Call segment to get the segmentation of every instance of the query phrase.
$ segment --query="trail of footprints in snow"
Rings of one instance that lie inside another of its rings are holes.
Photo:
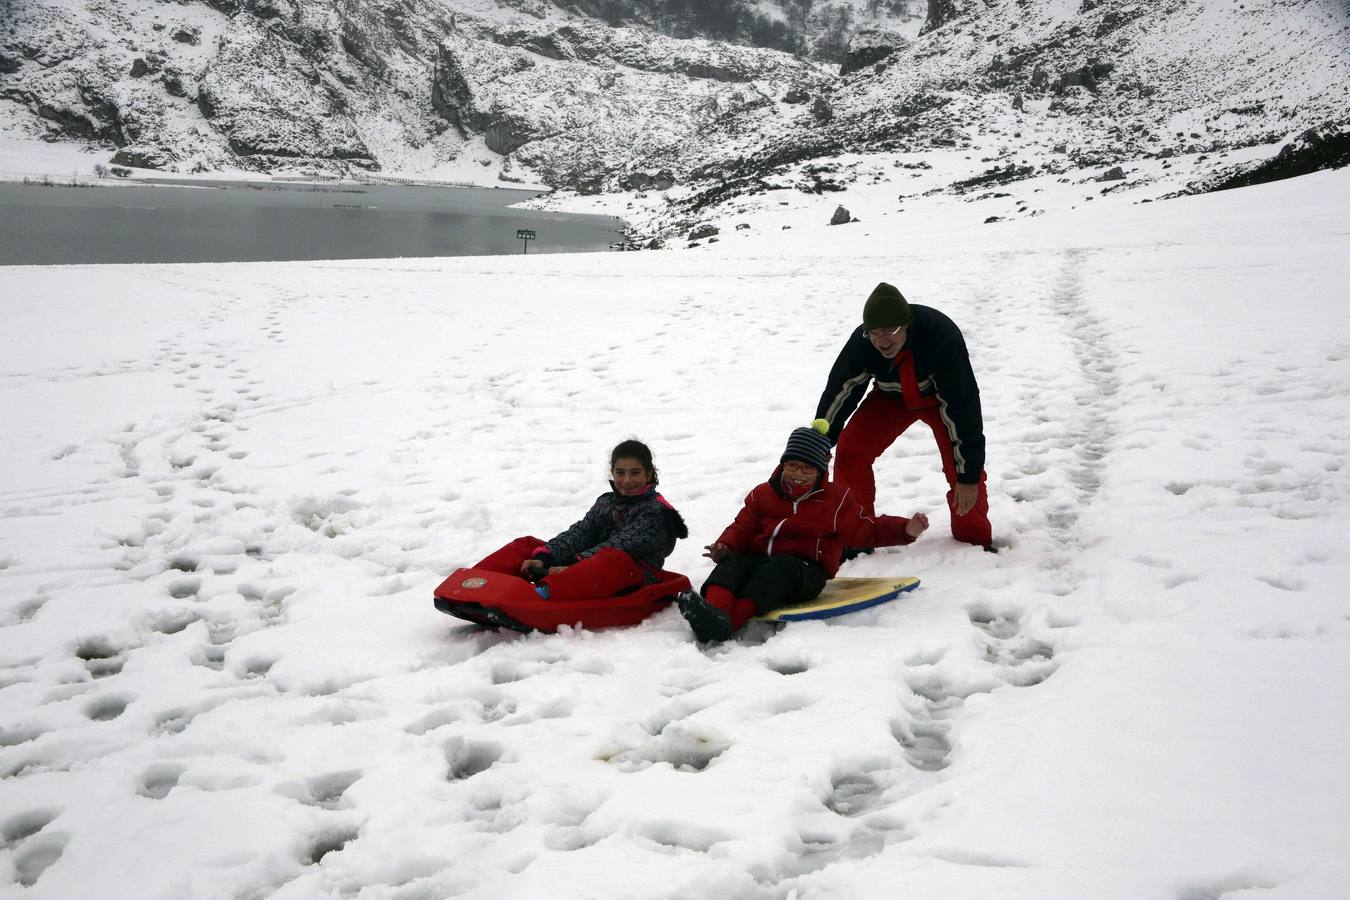
[[[145,516],[139,534],[123,538],[124,557],[118,568],[128,572],[164,553],[168,572],[179,574],[165,583],[167,597],[181,604],[149,613],[143,625],[150,632],[174,636],[205,617],[209,639],[193,656],[195,663],[216,669],[223,668],[228,648],[240,629],[240,622],[180,605],[197,601],[208,578],[232,573],[240,562],[175,549],[171,540],[158,539],[179,516],[201,516],[196,510],[215,510],[221,485],[214,482],[220,456],[237,461],[247,454],[230,449],[229,438],[240,404],[260,401],[246,367],[232,362],[218,343],[208,343],[206,353],[195,356],[182,348],[185,334],[162,340],[153,366],[172,366],[180,387],[189,387],[208,372],[231,369],[226,386],[200,389],[204,395],[227,390],[235,395],[224,401],[204,402],[199,420],[165,441],[167,476],[149,480],[144,450],[157,435],[139,433],[133,423],[112,437],[123,465],[117,479],[144,480],[165,510]],[[73,654],[95,682],[114,683],[137,645],[120,645],[105,636],[85,636]],[[286,583],[253,582],[236,588],[262,628],[285,622],[284,598],[294,590]],[[106,722],[119,718],[136,697],[114,689],[91,693],[82,702],[81,711],[90,722]],[[155,725],[158,734],[175,734],[186,728],[194,716],[216,704],[212,701],[160,713]],[[177,782],[181,769],[156,765],[145,773],[140,789],[143,796],[164,797]],[[19,876],[35,879],[51,862],[42,846],[59,849],[57,843],[38,844]],[[266,675],[276,659],[257,657],[241,660],[237,673],[245,681]],[[0,730],[0,746],[17,746],[41,737],[39,729],[17,727]],[[34,618],[48,598],[41,594],[15,608],[6,624],[21,624]],[[196,491],[188,508],[175,510],[170,504],[184,485]],[[275,308],[268,316],[268,328],[277,331],[279,314]],[[33,767],[24,762],[5,776],[22,775]],[[244,556],[257,558],[257,548],[248,546]],[[56,458],[68,456],[79,448],[65,448]],[[178,531],[189,536],[197,530],[190,527]]]
[[[220,485],[214,482],[220,456],[233,462],[244,459],[248,452],[231,448],[230,439],[237,416],[257,405],[265,397],[257,388],[262,380],[250,377],[249,368],[229,358],[219,342],[208,342],[205,358],[215,370],[229,370],[227,384],[217,390],[234,396],[218,400],[204,408],[201,419],[166,444],[165,451],[172,471],[179,474],[180,484],[185,481],[208,492],[191,500],[192,505],[205,509],[216,509]],[[185,575],[169,583],[168,592],[174,600],[195,600],[203,586],[203,574],[230,575],[241,562],[175,552],[170,565]],[[288,584],[266,585],[245,582],[237,587],[238,594],[248,603],[262,628],[286,622],[284,599],[295,589]],[[230,646],[239,631],[239,624],[230,618],[208,617],[208,640],[193,657],[198,664],[209,668],[222,669]],[[262,328],[267,339],[276,343],[286,341],[280,322],[282,306],[291,298],[281,297],[267,314]],[[163,633],[175,633],[200,618],[196,614],[165,612],[155,628]],[[244,679],[263,677],[277,660],[258,656],[242,662],[239,673]],[[190,360],[179,350],[180,370],[188,380],[196,380],[203,364],[201,359]],[[163,503],[168,503],[177,493],[173,482],[155,485]],[[245,557],[260,558],[262,553],[255,545],[245,548]],[[245,501],[234,500],[234,508],[248,505]]]
[[[1030,687],[1045,681],[1057,668],[1054,646],[1049,640],[1023,630],[1025,611],[1015,607],[999,608],[983,603],[969,605],[967,612],[970,621],[983,635],[987,660],[992,667],[983,674],[949,678],[938,667],[944,654],[919,655],[908,661],[913,669],[907,680],[908,686],[923,704],[912,712],[912,721],[893,723],[893,732],[914,768],[926,771],[937,771],[947,767],[953,746],[948,737],[951,719],[971,695],[990,692],[1004,685]],[[1077,623],[1070,616],[1049,621],[1050,627],[1068,627]]]
[[[1117,434],[1116,419],[1121,403],[1119,361],[1108,327],[1085,303],[1083,286],[1084,250],[1070,250],[1061,255],[1059,275],[1046,296],[1046,311],[1065,336],[1078,373],[1070,394],[1042,388],[1035,374],[1030,382],[1025,372],[1013,371],[1003,381],[1021,386],[1014,398],[1017,423],[1026,429],[1020,439],[1029,451],[1021,469],[1007,474],[1007,492],[1015,501],[1043,503],[1046,529],[1058,549],[1046,555],[1042,566],[1067,580],[1057,592],[1070,593],[1079,577],[1072,569],[1082,541],[1077,525],[1083,510],[1093,503],[1102,483],[1107,459]],[[1000,299],[987,292],[981,296],[980,308],[989,314],[981,329],[995,333],[1006,332],[1009,326]],[[994,358],[985,368],[996,376],[1009,366],[999,340],[982,341]],[[1049,498],[1066,487],[1072,488],[1070,496],[1054,502]],[[997,261],[1012,267],[1017,261],[1011,258]]]
[[[1054,644],[1025,623],[1027,612],[1021,608],[974,604],[967,608],[968,619],[983,637],[989,669],[984,673],[944,672],[941,665],[947,651],[941,648],[919,652],[907,658],[907,686],[920,705],[907,704],[910,717],[891,722],[892,732],[913,775],[882,769],[840,770],[833,776],[830,792],[822,803],[829,811],[856,824],[841,837],[830,830],[803,830],[804,852],[778,875],[784,880],[819,869],[839,859],[875,855],[891,842],[910,839],[904,822],[886,811],[888,807],[933,785],[936,773],[948,767],[955,747],[950,737],[951,723],[968,697],[1006,686],[1033,686],[1046,680],[1056,669]],[[1078,624],[1072,617],[1050,616],[1045,624],[1052,629]],[[782,671],[802,671],[790,666]]]

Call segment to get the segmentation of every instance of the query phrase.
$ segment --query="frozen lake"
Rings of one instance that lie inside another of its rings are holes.
[[[515,236],[519,228],[536,233],[528,252],[580,252],[604,250],[619,240],[623,222],[616,218],[507,208],[535,192],[503,189],[399,185],[328,185],[264,182],[195,182],[187,184],[72,187],[0,183],[0,264],[169,263],[452,256],[521,253],[525,244]]]

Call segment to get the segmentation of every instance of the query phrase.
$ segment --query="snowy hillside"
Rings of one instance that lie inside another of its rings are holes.
[[[1338,900],[1350,878],[1350,606],[1350,482],[1350,313],[1343,302],[1350,172],[1340,171],[1162,203],[1043,176],[1024,197],[929,195],[890,215],[895,186],[860,176],[839,195],[797,193],[762,222],[686,252],[243,265],[7,268],[0,360],[0,893],[14,897],[275,898],[1044,898],[1048,900]],[[709,569],[700,553],[774,464],[789,431],[810,418],[829,365],[873,284],[884,278],[962,324],[984,395],[996,556],[951,541],[931,439],[910,434],[879,463],[881,509],[932,512],[935,527],[914,545],[849,562],[845,575],[918,574],[924,585],[891,606],[701,649],[673,609],[629,630],[524,636],[479,632],[432,609],[430,592],[447,573],[524,532],[548,536],[570,523],[605,486],[605,452],[630,434],[653,445],[664,491],[692,528],[669,564],[699,580]],[[858,225],[825,225],[835,195],[866,214]],[[1022,198],[1046,212],[1017,218],[1005,206]],[[925,178],[965,160],[932,156]],[[839,159],[862,174],[875,157]]]
[[[1164,5],[1125,0],[953,0],[827,3],[498,2],[494,1],[270,0],[112,4],[92,0],[39,0],[14,6],[0,33],[0,125],[6,141],[73,140],[101,146],[120,164],[169,170],[359,174],[371,171],[482,182],[504,177],[584,193],[658,189],[650,204],[668,214],[643,234],[669,236],[683,219],[735,197],[805,182],[807,190],[830,190],[807,170],[847,152],[961,150],[969,162],[936,190],[959,193],[1041,175],[1071,177],[1095,166],[1121,167],[1122,191],[1137,187],[1128,170],[1139,161],[1190,156],[1195,179],[1174,189],[1211,186],[1234,174],[1233,152],[1254,165],[1309,129],[1321,128],[1342,158],[1350,156],[1350,11],[1341,0],[1178,0]],[[792,48],[797,54],[716,40],[723,37]],[[1324,152],[1293,168],[1302,173],[1331,163]]]
[[[427,176],[449,167],[495,178],[507,160],[484,147],[484,128],[439,95],[447,65],[476,86],[539,65],[536,74],[495,97],[463,98],[495,114],[494,126],[505,129],[536,112],[549,128],[526,139],[566,136],[563,156],[574,156],[602,134],[600,150],[607,172],[633,132],[664,118],[685,144],[696,133],[684,119],[699,111],[698,124],[744,103],[744,81],[763,80],[750,94],[802,81],[815,79],[815,68],[783,52],[710,42],[703,35],[753,38],[737,24],[752,19],[774,23],[782,45],[809,49],[826,30],[836,32],[827,45],[864,26],[911,32],[918,19],[904,0],[855,15],[859,1],[796,7],[792,15],[775,5],[684,4],[685,16],[640,2],[602,4],[607,24],[552,4],[477,0],[400,0],[199,0],[168,6],[147,1],[113,5],[97,0],[41,0],[7,7],[0,29],[0,123],[11,136],[92,142],[115,151],[113,163],[183,172],[239,169],[333,174],[380,170]],[[648,26],[663,23],[686,39],[669,41]],[[583,116],[557,116],[557,96]],[[548,66],[562,54],[575,61],[580,50],[580,65]],[[617,98],[596,112],[588,107],[609,95]],[[531,161],[550,151],[534,147]],[[564,159],[555,167],[572,174]]]
[[[728,200],[785,191],[832,192],[863,177],[837,165],[843,153],[915,153],[909,164],[920,165],[935,150],[955,150],[956,165],[940,175],[920,167],[911,173],[921,180],[897,196],[900,203],[936,192],[960,196],[1033,191],[1032,183],[1101,180],[1111,189],[1143,196],[1207,189],[1273,158],[1289,143],[1306,144],[1305,133],[1316,128],[1321,139],[1285,175],[1350,164],[1350,7],[1334,2],[1188,0],[1157,6],[1132,2],[999,1],[960,6],[968,11],[879,62],[839,81],[810,109],[787,121],[769,111],[753,110],[704,148],[692,172],[677,171],[685,187],[638,208],[641,233],[671,235],[701,217],[729,215]]]

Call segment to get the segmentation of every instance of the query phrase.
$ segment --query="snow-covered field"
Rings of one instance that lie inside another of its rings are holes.
[[[834,202],[688,252],[325,263],[3,269],[0,381],[0,895],[22,897],[688,898],[1017,898],[1207,900],[1345,897],[1350,880],[1350,546],[1346,457],[1350,449],[1350,170],[1234,192],[1137,206],[1117,196],[1019,221],[972,227],[973,206],[825,227]],[[573,521],[604,487],[607,448],[633,434],[654,446],[664,491],[692,527],[669,564],[699,580],[709,570],[700,553],[774,464],[789,430],[810,420],[828,368],[870,288],[884,278],[963,325],[984,395],[996,556],[951,541],[931,438],[910,434],[878,465],[881,510],[933,512],[934,528],[915,545],[851,562],[845,575],[918,574],[924,586],[896,603],[828,623],[803,623],[702,649],[673,609],[629,630],[522,636],[479,631],[433,610],[430,592],[448,572],[524,532],[547,537]]]

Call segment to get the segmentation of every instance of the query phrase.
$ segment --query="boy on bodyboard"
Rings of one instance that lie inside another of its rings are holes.
[[[818,418],[812,426],[794,429],[778,466],[768,480],[752,489],[735,519],[704,552],[716,565],[699,592],[689,590],[677,596],[678,607],[699,641],[722,641],[734,635],[753,617],[786,606],[801,604],[816,598],[838,571],[844,547],[883,547],[910,544],[929,527],[927,515],[868,517],[846,486],[828,480],[831,447],[827,435],[828,423]]]

